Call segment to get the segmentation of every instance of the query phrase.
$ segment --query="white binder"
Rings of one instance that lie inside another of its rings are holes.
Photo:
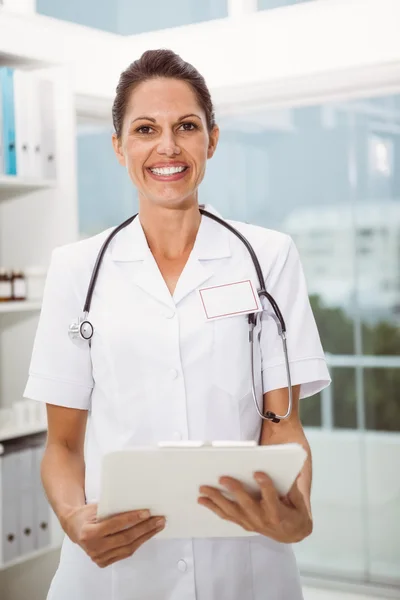
[[[56,166],[57,161],[56,150],[56,133],[55,129],[56,125],[55,116],[55,95],[54,82],[47,79],[39,78],[38,83],[38,96],[40,117],[41,129],[41,145],[42,167],[42,175],[44,179],[55,180],[57,167]]]
[[[50,506],[48,502],[42,485],[40,473],[41,462],[44,454],[44,447],[40,446],[33,450],[34,454],[33,461],[34,465],[33,469],[34,475],[34,490],[35,500],[34,504],[35,530],[35,549],[42,549],[50,545],[51,541],[50,535]]]
[[[306,459],[306,451],[298,444],[289,444],[261,446],[251,442],[221,442],[210,444],[199,442],[183,442],[179,444],[164,443],[157,447],[137,448],[110,453],[103,458],[100,499],[98,506],[98,518],[102,519],[113,514],[140,509],[149,509],[154,516],[165,516],[167,520],[166,528],[157,534],[158,538],[235,537],[250,535],[238,525],[223,520],[197,502],[200,485],[209,485],[223,489],[218,482],[220,476],[231,476],[243,482],[252,493],[259,494],[259,488],[253,478],[254,471],[265,471],[272,479],[279,494],[284,495],[290,490]]]
[[[29,106],[31,99],[28,76],[24,71],[17,69],[14,72],[14,95],[15,117],[15,135],[16,153],[17,173],[18,177],[27,178],[31,175],[30,170],[30,157],[32,149],[29,137]]]
[[[4,160],[5,162],[4,153],[4,148],[3,127],[3,112],[2,101],[3,103],[2,94],[3,96],[2,91],[1,79],[0,81],[0,175],[5,173],[4,172],[5,166]]]
[[[18,477],[18,486],[19,490],[18,497],[18,512],[20,551],[21,556],[31,553],[35,548],[35,540],[34,523],[35,519],[34,508],[34,487],[33,454],[34,450],[30,447],[21,450],[17,453],[18,459],[18,465],[19,469],[14,473],[14,477]]]
[[[28,112],[29,117],[28,132],[29,130],[30,156],[30,163],[29,167],[30,175],[33,179],[43,178],[44,174],[41,125],[41,119],[39,103],[39,82],[38,75],[33,72],[27,73],[30,101],[26,107]]]
[[[0,459],[1,481],[0,493],[1,493],[0,501],[1,535],[1,550],[0,554],[1,560],[0,564],[5,564],[19,557],[20,553],[20,541],[18,522],[18,480],[16,477],[16,472],[18,475],[18,453],[14,452],[13,453],[3,454]]]

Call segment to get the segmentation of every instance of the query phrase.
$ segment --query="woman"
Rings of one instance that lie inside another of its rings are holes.
[[[155,444],[161,440],[201,439],[255,440],[261,444],[299,442],[310,452],[299,418],[298,400],[318,392],[330,381],[309,301],[299,258],[291,239],[284,234],[243,223],[234,223],[252,244],[260,261],[268,290],[278,303],[286,321],[294,401],[291,417],[278,424],[260,418],[254,408],[251,389],[247,318],[240,316],[207,321],[198,293],[201,288],[255,279],[254,267],[243,244],[225,228],[199,213],[198,191],[208,161],[216,150],[219,134],[208,89],[201,74],[169,50],[148,51],[121,75],[113,108],[113,145],[118,161],[125,167],[139,194],[139,217],[115,236],[105,254],[93,296],[90,317],[95,332],[90,344],[73,344],[67,335],[69,323],[81,313],[97,253],[110,232],[53,251],[25,396],[47,403],[48,439],[42,466],[42,484],[66,534],[59,567],[48,596],[52,600],[296,600],[302,597],[296,565],[290,543],[300,541],[313,530],[310,505],[311,457],[287,497],[279,498],[267,476],[256,474],[263,500],[251,500],[237,480],[222,479],[235,501],[229,501],[213,488],[201,487],[201,505],[259,535],[244,538],[160,540],[154,536],[165,526],[162,516],[131,512],[96,523],[100,465],[104,453],[138,444]],[[266,409],[285,415],[288,399],[287,381],[281,343],[269,309],[264,312],[255,340],[256,393]]]

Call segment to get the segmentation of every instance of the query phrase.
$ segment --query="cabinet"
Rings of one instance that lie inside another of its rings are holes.
[[[54,121],[48,125],[54,143],[55,167],[39,176],[22,177],[18,175],[0,174],[0,264],[11,269],[17,266],[22,269],[39,265],[48,267],[52,251],[57,246],[78,240],[78,218],[76,172],[76,131],[74,98],[70,73],[67,67],[50,65],[35,64],[32,58],[2,53],[0,39],[0,66],[11,66],[15,65],[48,83],[45,93],[45,100],[54,102]],[[34,337],[40,312],[40,301],[0,302],[0,440],[2,481],[12,481],[15,473],[24,471],[27,475],[23,479],[27,489],[21,490],[7,483],[0,505],[2,529],[13,526],[15,511],[10,513],[10,507],[18,506],[19,514],[26,524],[24,529],[31,532],[22,536],[19,550],[12,543],[0,552],[0,570],[59,545],[62,538],[61,531],[53,514],[46,520],[46,505],[39,491],[39,462],[43,445],[35,445],[40,436],[45,436],[45,425],[30,422],[26,427],[10,418],[14,404],[21,400],[27,378]],[[34,526],[29,522],[41,515],[45,525],[33,535]],[[18,444],[19,452],[10,452],[10,446]],[[25,98],[27,111],[29,107],[29,97]],[[50,108],[44,105],[43,109],[46,113]],[[35,505],[29,500],[36,497]]]

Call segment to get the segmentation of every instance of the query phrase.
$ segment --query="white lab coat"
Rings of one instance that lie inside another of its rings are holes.
[[[48,403],[90,411],[85,449],[86,461],[86,497],[88,502],[98,501],[100,464],[104,453],[138,444],[155,444],[161,440],[259,440],[261,421],[254,408],[250,384],[250,366],[247,319],[242,315],[206,323],[198,292],[200,287],[251,279],[258,288],[252,261],[242,243],[222,226],[203,216],[192,253],[171,297],[147,244],[139,219],[117,234],[105,255],[95,290],[90,315],[95,331],[91,348],[72,343],[67,334],[69,323],[81,314],[88,284],[98,251],[110,231],[54,251],[48,277],[25,396]],[[60,564],[51,586],[48,600],[298,600],[302,598],[297,568],[291,546],[278,543],[266,537],[256,536],[234,539],[150,540],[131,557],[104,569],[98,568],[78,545],[65,538]],[[329,384],[330,380],[314,319],[309,304],[303,273],[296,248],[288,235],[247,224],[231,222],[249,239],[259,258],[266,281],[266,287],[279,304],[287,325],[288,345],[293,385],[301,384],[301,398],[316,393]],[[264,314],[260,339],[256,336],[256,379],[260,404],[263,392],[287,386],[283,353],[275,322]]]

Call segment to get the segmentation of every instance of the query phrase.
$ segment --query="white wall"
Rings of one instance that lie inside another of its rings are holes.
[[[12,15],[5,11],[0,14],[0,52],[31,55],[33,59],[70,63],[76,94],[82,98],[94,98],[98,102],[104,101],[108,111],[120,72],[146,49],[157,47],[171,47],[196,66],[205,76],[218,103],[234,105],[241,101],[255,102],[257,94],[263,96],[264,106],[266,101],[282,102],[296,94],[296,98],[337,94],[384,85],[383,93],[399,84],[400,62],[400,37],[397,32],[400,19],[400,3],[396,0],[321,0],[273,10],[258,12],[238,19],[223,19],[167,30],[126,37],[99,31],[38,15],[31,18]]]

